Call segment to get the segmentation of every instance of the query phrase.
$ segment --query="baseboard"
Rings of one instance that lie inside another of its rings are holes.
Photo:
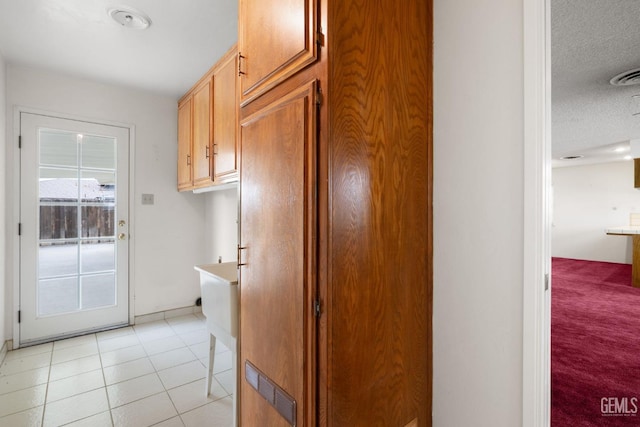
[[[134,324],[140,324],[163,320],[186,315],[193,314],[197,314],[202,312],[201,306],[196,306],[192,306],[174,309],[152,313],[138,316],[135,316],[134,320]]]
[[[13,346],[13,340],[8,340],[6,341],[5,341],[1,349],[0,350],[0,365],[2,365],[8,352],[8,351],[12,350]]]

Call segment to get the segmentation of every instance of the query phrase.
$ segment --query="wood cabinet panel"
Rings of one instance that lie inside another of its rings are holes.
[[[241,56],[241,104],[245,104],[316,60],[317,54],[316,42],[317,22],[317,7],[316,0],[240,0],[239,21],[239,36],[238,49]]]
[[[193,184],[195,188],[210,185],[213,177],[212,172],[211,146],[212,110],[211,106],[212,96],[212,78],[208,77],[194,92],[192,100],[193,104],[193,157],[192,161],[193,165]]]
[[[315,296],[314,265],[314,217],[315,207],[313,193],[315,182],[315,81],[303,87],[288,93],[279,100],[245,119],[241,124],[241,137],[240,200],[241,210],[240,265],[240,369],[241,425],[278,427],[289,425],[245,379],[245,364],[247,360],[296,400],[297,426],[314,425],[315,355],[315,319],[311,305]]]
[[[184,190],[192,187],[191,151],[192,131],[191,123],[192,113],[191,109],[192,103],[190,97],[178,105],[178,174],[177,178],[178,186],[178,190]]]
[[[431,423],[431,282],[432,278],[431,185],[432,178],[431,153],[431,2],[379,0],[375,2],[337,1],[329,3],[329,80],[331,84],[327,105],[332,117],[329,127],[330,200],[329,283],[328,296],[332,314],[328,320],[329,368],[327,381],[330,386],[328,424],[333,426],[364,425],[404,426],[416,419],[420,427]]]
[[[222,58],[214,71],[213,84],[213,143],[214,165],[214,180],[223,180],[237,173],[237,134],[238,124],[237,59],[237,49],[233,49]]]

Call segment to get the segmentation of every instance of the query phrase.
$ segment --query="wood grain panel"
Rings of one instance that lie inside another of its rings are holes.
[[[240,276],[240,374],[241,422],[243,426],[288,426],[287,422],[245,381],[245,360],[249,362],[296,400],[298,426],[312,425],[314,410],[313,400],[315,385],[315,321],[311,304],[315,294],[314,271],[314,205],[313,190],[315,183],[315,83],[312,82],[284,96],[279,100],[241,122],[241,164],[240,171],[241,237]]]
[[[177,179],[179,192],[192,188],[191,161],[192,122],[191,124],[192,112],[192,108],[191,98],[187,98],[178,105],[178,168],[177,166],[178,174]]]
[[[214,71],[213,84],[213,110],[214,174],[214,179],[222,181],[226,178],[237,173],[236,154],[238,120],[237,65],[237,49],[233,48],[222,58]]]
[[[193,172],[193,181],[194,187],[201,187],[211,184],[213,175],[211,171],[212,161],[211,140],[212,118],[212,80],[210,75],[201,85],[194,90],[193,97],[193,152],[192,156]]]
[[[317,12],[316,0],[240,0],[239,8],[239,34],[238,49],[242,57],[240,67],[243,73],[241,79],[241,104],[242,106],[297,72],[309,64],[315,61],[317,52],[315,40]]]
[[[329,2],[329,103],[330,200],[329,213],[329,303],[331,314],[328,320],[330,346],[328,357],[328,426],[403,426],[416,419],[419,426],[431,425],[431,300],[432,284],[431,189],[431,54],[431,1],[347,1]]]

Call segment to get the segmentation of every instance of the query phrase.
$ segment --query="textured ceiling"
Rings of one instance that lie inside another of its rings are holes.
[[[0,50],[6,62],[48,69],[100,81],[134,87],[179,97],[208,70],[237,40],[237,0],[125,0],[116,2],[108,0],[0,0]],[[147,30],[141,31],[124,28],[113,22],[106,12],[112,6],[127,6],[143,12],[150,17],[152,24]]]
[[[640,138],[640,114],[640,97],[640,85],[616,87],[609,84],[610,79],[621,72],[640,67],[640,0],[551,0],[552,120],[553,158],[571,154],[581,154],[585,156],[584,162],[593,162],[594,157],[610,160],[623,157],[629,152],[616,153],[612,151],[615,147],[628,145],[628,140]]]

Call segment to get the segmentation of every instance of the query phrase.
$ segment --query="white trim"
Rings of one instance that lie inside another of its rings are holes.
[[[551,188],[550,183],[551,171],[550,149],[551,145],[550,130],[550,95],[549,0],[523,0],[524,37],[524,211],[523,344],[523,400],[522,427],[550,426],[550,292],[544,289],[545,275],[550,275],[550,240]]]
[[[135,125],[115,121],[103,120],[71,114],[61,113],[23,106],[15,105],[13,109],[13,155],[11,160],[13,163],[12,172],[13,186],[11,190],[13,202],[13,211],[10,217],[13,230],[11,241],[12,246],[10,249],[14,254],[19,253],[20,245],[20,239],[17,233],[17,226],[20,221],[20,152],[18,148],[18,139],[21,133],[20,124],[21,113],[28,113],[99,124],[128,129],[129,133],[129,229],[130,236],[135,236],[135,225],[132,220],[134,211],[135,192],[134,181]],[[20,256],[14,256],[10,277],[13,284],[13,309],[11,314],[13,321],[13,335],[14,350],[20,347],[20,332],[17,314],[20,309]],[[132,237],[129,242],[129,323],[133,325],[134,317],[134,301],[135,287],[133,269],[134,250],[135,242]],[[14,224],[16,229],[13,229]]]

